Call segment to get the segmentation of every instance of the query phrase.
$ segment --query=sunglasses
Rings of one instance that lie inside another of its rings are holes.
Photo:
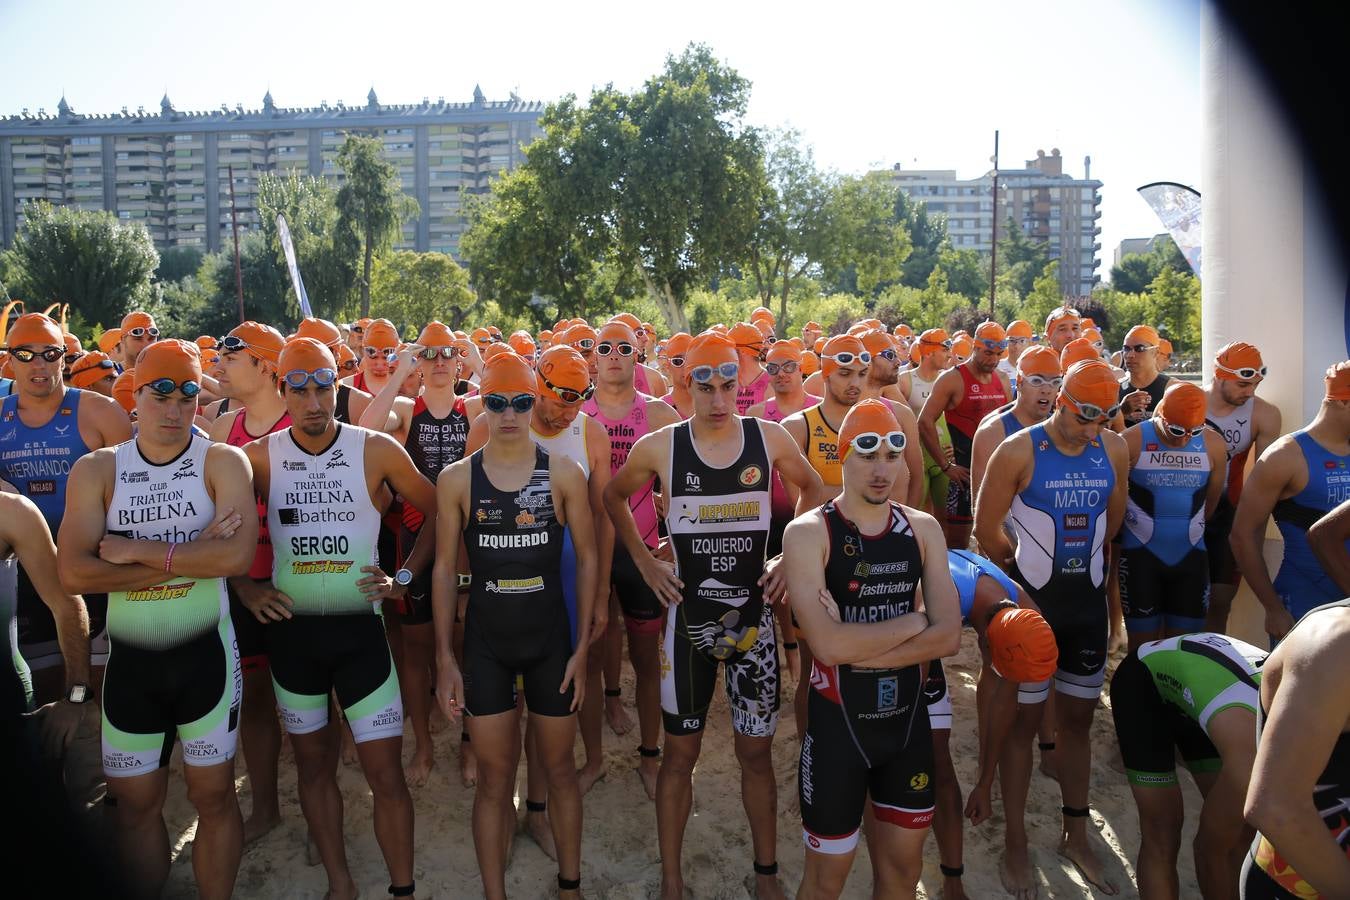
[[[595,347],[596,343],[595,339],[586,338],[575,340],[571,345],[578,350],[589,351]]]
[[[593,385],[588,384],[586,388],[581,391],[552,384],[547,378],[540,376],[546,388],[556,395],[562,402],[568,405],[574,405],[589,399],[593,394],[595,389]]]
[[[146,385],[157,393],[165,396],[170,395],[176,390],[180,390],[183,396],[187,398],[195,397],[201,391],[201,385],[197,382],[189,380],[178,383],[171,378],[166,377],[149,381]]]
[[[1122,404],[1118,403],[1108,408],[1103,408],[1099,406],[1078,401],[1065,390],[1062,395],[1078,410],[1076,416],[1081,424],[1099,423],[1112,420],[1121,408]]]
[[[884,434],[869,432],[857,435],[850,444],[853,450],[863,454],[870,454],[879,449],[884,443],[891,452],[899,452],[904,450],[906,445],[906,436],[903,431],[895,431]]]
[[[1182,426],[1175,425],[1159,417],[1160,421],[1169,435],[1179,438],[1188,438],[1202,430],[1203,426],[1191,429],[1186,428]]]
[[[866,351],[856,354],[852,352],[845,351],[830,355],[822,355],[820,360],[832,360],[841,366],[845,366],[849,365],[856,360],[864,365],[870,364],[872,358],[870,353]]]
[[[1226,367],[1216,361],[1215,365],[1216,369],[1235,375],[1238,379],[1245,380],[1252,380],[1265,377],[1267,373],[1267,367],[1263,365],[1259,368],[1245,367],[1235,369]]]
[[[1157,349],[1156,345],[1141,344],[1124,344],[1122,347],[1122,351],[1126,352],[1143,353],[1149,350]]]
[[[363,334],[365,330],[361,327],[356,325],[349,326],[349,331],[356,334]]]
[[[1022,382],[1029,387],[1038,388],[1049,386],[1058,390],[1062,385],[1063,381],[1062,377],[1048,377],[1034,374],[1023,376]]]
[[[283,379],[287,386],[295,390],[300,390],[305,388],[311,380],[320,388],[331,387],[337,380],[337,372],[334,368],[322,367],[311,372],[301,369],[294,370],[285,374]]]
[[[528,394],[519,394],[509,399],[502,395],[494,393],[483,396],[484,407],[489,411],[495,414],[503,413],[509,407],[518,414],[524,414],[531,411],[535,402],[535,396]]]
[[[50,363],[62,359],[65,354],[64,348],[48,348],[40,351],[36,351],[21,347],[19,348],[8,348],[8,352],[18,361],[27,363],[40,356],[43,360]]]
[[[1001,352],[1006,350],[1008,346],[1008,342],[1006,339],[1002,340],[982,339],[978,338],[974,340],[979,344],[992,351]]]
[[[635,349],[632,344],[625,342],[614,343],[607,341],[596,344],[595,349],[596,353],[601,356],[609,356],[615,352],[622,356],[626,357],[630,356],[634,353]]]
[[[128,329],[124,332],[124,336],[129,336],[139,338],[148,335],[153,338],[159,338],[160,332],[157,327],[152,326],[148,327],[136,327]]]
[[[693,367],[689,373],[692,380],[698,383],[709,383],[716,374],[725,379],[734,379],[738,376],[739,367],[737,363],[727,362],[717,366],[705,365]]]
[[[364,347],[363,350],[367,358],[376,358],[382,356],[388,360],[391,360],[397,357],[397,351],[392,348],[384,348]]]
[[[798,373],[800,366],[799,362],[789,361],[782,363],[778,363],[770,362],[765,364],[765,369],[768,375],[775,376],[781,372],[788,374]]]
[[[454,347],[450,346],[445,347],[427,347],[420,350],[417,355],[423,360],[434,361],[439,357],[449,360],[454,359],[463,352]]]

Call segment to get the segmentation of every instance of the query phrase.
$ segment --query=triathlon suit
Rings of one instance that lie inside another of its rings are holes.
[[[1177,783],[1175,759],[1178,752],[1191,773],[1215,773],[1222,769],[1220,754],[1209,736],[1210,723],[1216,715],[1235,706],[1255,713],[1259,703],[1261,671],[1267,652],[1228,636],[1205,632],[1144,643],[1121,662],[1112,679],[1110,694],[1113,718],[1128,781],[1134,787],[1175,787]]]
[[[245,606],[227,580],[231,616],[237,638],[242,667],[245,672],[263,669],[268,665],[263,625]],[[267,527],[267,513],[265,504],[258,499],[259,532],[256,552],[248,576],[256,581],[270,582],[272,573],[272,549]],[[263,436],[256,436],[248,432],[245,426],[246,408],[241,408],[233,422],[225,443],[241,448],[260,437],[288,428],[291,424],[289,413],[283,412],[281,416]]]
[[[949,570],[957,589],[963,625],[969,625],[980,577],[990,577],[1002,587],[1007,600],[1018,606],[1020,586],[992,561],[966,550],[948,550]],[[925,690],[931,727],[935,730],[951,728],[952,707],[939,659],[930,663]],[[1025,705],[1040,703],[1048,698],[1048,683],[1025,683],[1019,687],[1018,702]],[[942,677],[940,691],[934,681],[935,677]]]
[[[676,414],[682,418],[688,418],[679,412],[676,402],[674,389],[662,397],[661,400],[671,407],[672,409],[676,411]]]
[[[102,749],[105,774],[110,777],[128,777],[146,774],[167,766],[176,736],[182,742],[184,764],[210,767],[234,757],[242,693],[242,673],[231,620],[224,578],[196,578],[168,575],[162,582],[141,589],[108,593],[108,629],[110,649],[103,685]],[[181,453],[162,465],[151,464],[143,456],[135,439],[116,445],[114,489],[105,517],[106,532],[141,541],[189,542],[213,522],[216,506],[205,485],[206,460],[212,441],[193,435]]]
[[[1305,488],[1294,496],[1277,502],[1272,513],[1283,540],[1283,556],[1279,571],[1273,581],[1273,587],[1295,620],[1314,607],[1341,599],[1342,592],[1322,568],[1307,542],[1307,530],[1318,520],[1350,497],[1350,457],[1332,454],[1313,439],[1305,429],[1292,434],[1306,461],[1308,477]]]
[[[799,765],[799,794],[804,840],[809,850],[825,854],[850,854],[857,845],[865,801],[870,796],[876,820],[907,829],[925,829],[930,825],[935,807],[933,746],[928,716],[923,714],[923,672],[920,664],[896,668],[864,669],[845,664],[827,666],[813,660],[808,701],[807,730],[802,743]],[[877,535],[864,534],[840,512],[832,499],[822,507],[831,549],[825,568],[825,581],[844,623],[874,623],[900,617],[914,610],[923,564],[920,546],[902,507],[891,501],[889,524]]]
[[[956,367],[963,381],[963,397],[956,406],[945,411],[954,457],[954,464],[968,469],[971,464],[973,439],[976,431],[985,416],[997,410],[1010,401],[996,372],[991,374],[988,384],[982,383],[975,378],[968,365],[963,364]],[[972,522],[971,491],[969,483],[950,481],[947,494],[947,520],[953,524],[964,525]]]
[[[1062,453],[1051,440],[1044,423],[1026,429],[1033,451],[1034,466],[1029,485],[1013,499],[1009,517],[1016,536],[1014,577],[1039,606],[1056,639],[1060,658],[1054,679],[1057,692],[1093,700],[1101,694],[1108,637],[1105,549],[1108,505],[1115,482],[1114,468],[1099,439],[1094,440],[1075,457]]]
[[[645,367],[641,364],[635,364],[634,373],[634,387],[639,393],[650,396],[652,395],[649,376]]]
[[[563,549],[563,525],[557,520],[549,473],[549,453],[536,446],[534,468],[526,484],[518,490],[502,490],[492,483],[484,469],[482,450],[471,456],[470,510],[463,536],[473,577],[465,620],[463,671],[466,709],[471,716],[487,716],[510,712],[516,708],[517,676],[521,676],[526,703],[531,714],[558,717],[569,716],[574,691],[558,692],[573,648],[559,571]]]
[[[1253,443],[1254,434],[1253,425],[1255,396],[1225,416],[1209,415],[1205,423],[1215,429],[1226,441],[1228,462],[1225,489],[1215,510],[1206,523],[1205,541],[1210,557],[1210,577],[1212,583],[1236,586],[1241,581],[1241,573],[1231,549],[1229,541],[1237,504],[1243,488],[1245,468]]]
[[[551,455],[565,456],[577,462],[588,481],[591,473],[585,422],[588,417],[584,412],[578,412],[572,423],[553,436],[542,436],[531,427],[530,434],[535,444]],[[562,588],[568,612],[573,645],[577,642],[576,557],[570,528],[565,528],[563,535],[561,566]]]
[[[0,404],[0,475],[37,506],[47,524],[54,543],[57,539],[65,507],[65,492],[70,469],[79,458],[90,452],[79,431],[79,406],[83,391],[67,387],[59,407],[45,424],[35,427],[25,426],[19,412],[17,395],[6,396]],[[54,616],[39,595],[23,567],[19,566],[17,588],[17,620],[19,649],[34,671],[63,665]],[[91,663],[99,666],[106,662],[108,650],[106,627],[107,594],[84,595],[90,621]]]
[[[676,573],[684,585],[682,602],[668,607],[661,649],[661,702],[665,731],[676,736],[702,732],[721,663],[725,663],[725,689],[735,732],[752,737],[771,737],[776,729],[779,700],[779,673],[772,613],[757,582],[762,575],[770,521],[770,463],[758,419],[736,417],[742,433],[742,450],[731,464],[718,468],[705,463],[694,441],[691,423],[681,423],[672,430],[671,471],[665,481],[669,495],[667,526],[675,553]]]
[[[358,370],[351,382],[351,387],[369,393],[375,393],[367,386],[366,373],[362,370]]]
[[[783,483],[779,472],[775,468],[772,479],[771,522],[770,535],[766,553],[770,559],[781,554],[783,534],[787,524],[795,517],[795,506]],[[764,412],[761,418],[767,421],[781,423],[788,415],[781,410],[775,396],[764,401]],[[821,398],[805,393],[802,410],[816,406],[821,402]]]
[[[422,396],[415,399],[405,448],[418,471],[434,485],[443,469],[463,457],[470,426],[463,397],[455,400],[449,413],[442,419],[431,414]],[[420,625],[432,622],[431,591],[432,566],[427,566],[415,575],[401,602],[395,604],[394,612],[400,622],[411,625]],[[425,518],[420,510],[399,498],[400,520],[397,531],[398,546],[397,555],[398,564],[402,566],[411,551]]]
[[[1152,632],[1162,628],[1175,632],[1199,631],[1203,628],[1209,593],[1209,564],[1204,538],[1205,504],[1211,466],[1203,432],[1192,435],[1184,446],[1173,448],[1160,441],[1156,418],[1139,423],[1140,455],[1130,471],[1119,574],[1120,599],[1128,632]]]
[[[1136,388],[1130,383],[1128,374],[1121,382],[1119,400],[1123,401],[1126,396],[1139,390],[1147,392],[1150,398],[1149,403],[1142,408],[1132,413],[1122,410],[1125,422],[1127,428],[1145,421],[1153,417],[1158,407],[1161,403],[1166,389],[1172,379],[1167,375],[1159,373],[1155,379],[1147,385],[1141,388]]]
[[[632,558],[621,541],[615,541],[611,570],[611,584],[623,612],[625,626],[629,631],[640,634],[657,634],[660,630],[664,608],[646,583]],[[647,395],[639,392],[635,396],[624,418],[613,420],[604,415],[594,396],[585,401],[582,408],[585,414],[598,422],[608,433],[611,450],[611,476],[622,467],[636,442],[651,431],[647,413]],[[660,541],[659,519],[654,503],[655,477],[629,497],[629,506],[644,544],[654,550]]]
[[[923,502],[927,503],[930,497],[946,498],[951,481],[941,467],[947,463],[945,459],[940,463],[934,459],[924,446],[923,451],[923,460],[925,468],[925,493]],[[909,370],[911,387],[907,398],[916,415],[920,414],[936,383],[936,378],[932,381],[924,381],[919,375],[919,371],[916,367]],[[939,445],[945,450],[951,447],[951,438],[945,414],[938,416],[934,424],[938,434]]]
[[[766,371],[761,371],[760,375],[748,385],[738,386],[736,405],[738,414],[743,416],[750,407],[760,404],[770,392],[771,384],[771,378]]]
[[[842,488],[842,469],[838,454],[838,432],[836,427],[825,418],[822,403],[802,411],[807,431],[805,455],[808,462],[821,478],[825,485],[837,488]]]
[[[9,658],[10,666],[0,661],[4,674],[0,681],[0,715],[5,723],[12,723],[19,715],[31,711],[33,695],[31,673],[28,665],[19,650],[17,614],[17,558],[12,557],[0,561],[0,639],[3,643],[0,653]]]
[[[346,385],[339,384],[337,391],[334,418],[341,423],[351,425],[355,424],[350,421],[350,401],[352,388]]]
[[[1321,895],[1297,874],[1276,848],[1259,831],[1244,862],[1240,884],[1242,900],[1315,900]],[[1325,826],[1341,849],[1350,857],[1350,802],[1345,798],[1350,797],[1350,732],[1342,732],[1333,746],[1325,767],[1315,782],[1312,801]],[[1257,705],[1257,737],[1258,745],[1269,710]],[[1350,606],[1350,599],[1342,599],[1319,608]]]
[[[1007,409],[998,414],[998,419],[1004,430],[1005,439],[1028,427],[1020,422],[1017,418],[1011,405]]]
[[[314,454],[297,445],[291,428],[266,437],[270,469],[267,516],[273,546],[273,586],[293,600],[292,617],[269,625],[265,632],[278,708],[289,734],[309,734],[327,726],[330,692],[335,691],[357,743],[402,735],[402,704],[397,677],[385,636],[379,601],[370,601],[357,586],[364,566],[376,565],[380,515],[371,500],[365,470],[366,429],[338,424],[331,444]]]

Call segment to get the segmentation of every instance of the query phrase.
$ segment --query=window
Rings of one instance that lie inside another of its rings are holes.
[[[100,143],[100,138],[96,137],[82,136],[78,136],[71,139],[71,145],[95,145]]]
[[[231,133],[228,139],[231,142],[244,142],[249,141],[253,138],[250,134],[244,133]]]

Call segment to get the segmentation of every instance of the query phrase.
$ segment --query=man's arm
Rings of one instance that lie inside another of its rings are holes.
[[[1205,442],[1205,447],[1210,463],[1210,475],[1207,487],[1205,506],[1205,518],[1209,518],[1217,507],[1224,494],[1227,478],[1227,447],[1223,438],[1213,428],[1205,428],[1202,432]]]
[[[1346,500],[1319,520],[1308,530],[1308,543],[1324,569],[1344,595],[1350,596],[1350,554],[1346,549],[1345,542],[1350,539],[1350,500]]]
[[[1114,486],[1108,502],[1106,540],[1110,540],[1118,531],[1124,519],[1128,498],[1128,483],[1130,463],[1129,456],[1124,439],[1113,432],[1103,430],[1099,435],[1114,470]]]
[[[760,426],[770,457],[770,465],[779,472],[785,483],[792,485],[797,494],[796,511],[798,515],[816,507],[832,498],[836,493],[823,483],[819,475],[801,453],[791,435],[778,423],[761,421]]]
[[[222,416],[218,416],[211,421],[211,426],[208,431],[209,438],[215,443],[226,443],[236,417],[244,413],[244,409],[235,409],[229,411]]]
[[[948,408],[955,405],[963,388],[963,383],[960,373],[953,369],[941,374],[935,384],[932,392],[925,402],[918,418],[919,431],[922,444],[931,458],[940,464],[950,477],[956,477],[956,467],[948,460],[942,447],[936,425],[937,419],[946,412]]]
[[[1259,459],[1270,445],[1281,436],[1282,418],[1279,408],[1273,404],[1259,397],[1254,397],[1253,424],[1254,428],[1251,458]]]
[[[411,370],[416,364],[414,357],[414,348],[410,345],[399,352],[397,362],[384,386],[380,389],[366,406],[357,421],[358,425],[373,430],[392,434],[401,430],[406,434],[402,412],[410,413],[410,407],[406,410],[395,411],[396,401],[400,398],[399,389]]]
[[[105,493],[109,493],[115,467],[115,453],[110,447],[82,456],[72,468],[68,477],[65,510],[58,538],[59,579],[65,590],[72,594],[135,590],[161,583],[166,577],[161,564],[153,568],[140,565],[121,565],[104,560],[99,555],[100,543],[106,532]]]
[[[130,439],[132,435],[131,421],[128,415],[116,401],[91,391],[86,391],[80,401],[81,419],[88,415],[100,443],[90,445],[92,449],[116,445]]]
[[[990,458],[1004,436],[1004,427],[998,416],[990,415],[978,427],[972,442],[971,473],[971,482],[972,504],[977,504],[980,490]]]
[[[906,437],[906,445],[903,454],[906,466],[906,476],[903,485],[899,478],[891,495],[891,499],[913,508],[921,508],[924,496],[926,476],[924,469],[922,448],[916,415],[906,402],[891,401],[890,405]]]
[[[928,620],[922,612],[913,612],[880,622],[868,623],[842,623],[830,617],[819,599],[826,588],[824,573],[829,541],[823,514],[818,510],[812,510],[788,524],[784,534],[782,556],[791,607],[798,623],[798,630],[809,639],[813,655],[823,665],[849,664],[887,652],[909,640],[927,628]]]
[[[1350,692],[1344,688],[1350,681],[1350,631],[1345,610],[1320,614],[1290,635],[1267,662],[1267,669],[1278,659],[1281,671],[1277,688],[1265,691],[1267,714],[1243,808],[1247,821],[1262,833],[1296,872],[1324,898],[1350,898],[1350,860],[1316,811],[1312,799],[1316,783],[1350,718]]]
[[[436,553],[432,578],[432,613],[435,644],[436,692],[438,705],[447,718],[456,719],[463,704],[462,676],[453,655],[452,638],[458,595],[457,591],[460,547],[465,518],[463,503],[469,492],[471,462],[467,457],[443,469],[435,486],[438,526],[435,533]]]
[[[590,506],[588,481],[575,461],[561,455],[550,458],[550,481],[562,502],[563,520],[570,531],[576,559],[577,642],[572,660],[586,660],[591,637],[581,623],[592,622],[595,603],[599,601],[599,564],[593,514]],[[576,674],[574,708],[579,707],[584,691],[585,668],[583,662],[579,668],[573,667],[572,675]],[[566,688],[566,678],[559,690]],[[603,601],[608,602],[607,590]]]
[[[358,388],[348,385],[348,416],[351,423],[359,422],[367,407],[373,399],[371,394]]]
[[[1256,750],[1256,716],[1250,709],[1234,706],[1219,712],[1210,719],[1208,735],[1220,754],[1222,766],[1216,781],[1204,798],[1194,849],[1197,879],[1203,897],[1232,897],[1238,894],[1240,869],[1252,840],[1243,817],[1243,807]]]
[[[655,477],[665,480],[668,467],[669,429],[664,428],[641,437],[631,450],[625,463],[613,476],[603,491],[603,503],[614,526],[616,538],[625,548],[660,601],[665,605],[680,602],[683,583],[675,576],[672,564],[655,559],[643,540],[629,505],[629,498]]]
[[[1000,477],[987,479],[978,496],[975,511],[974,534],[983,554],[1006,571],[1012,566],[1015,552],[1002,528],[1016,494],[1026,486],[1031,468],[1031,444],[1028,436],[1023,432],[1002,441],[989,460],[989,468],[1000,472]]]
[[[466,439],[464,457],[467,458],[487,444],[489,437],[489,428],[485,413],[481,413],[475,417],[470,418],[471,424]]]
[[[1256,463],[1245,483],[1235,514],[1234,522],[1230,535],[1230,546],[1246,581],[1265,610],[1265,626],[1267,633],[1276,638],[1283,637],[1293,625],[1292,617],[1275,591],[1272,580],[1265,564],[1263,551],[1267,522],[1277,502],[1296,493],[1294,482],[1300,473],[1306,479],[1306,465],[1293,439],[1282,439],[1270,447]]]
[[[614,527],[604,506],[603,493],[611,478],[611,443],[606,429],[598,422],[588,417],[586,421],[585,438],[590,474],[587,480],[587,507],[591,513],[597,561],[596,585],[599,592],[592,607],[594,618],[589,620],[592,624],[591,640],[598,640],[609,623],[609,589],[615,538]]]
[[[24,496],[4,492],[0,498],[0,537],[11,546],[41,599],[50,610],[55,621],[58,640],[65,667],[65,682],[67,690],[74,684],[88,684],[90,659],[89,620],[83,597],[69,593],[64,589],[58,576],[57,552],[46,522],[35,505]]]
[[[436,545],[437,501],[435,486],[418,470],[403,446],[387,435],[379,434],[366,437],[366,453],[374,455],[375,470],[394,491],[424,515],[424,521],[403,566],[415,574],[422,571],[432,559]]]

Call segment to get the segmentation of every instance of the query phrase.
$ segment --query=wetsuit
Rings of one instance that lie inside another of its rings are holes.
[[[1093,699],[1101,694],[1108,637],[1105,549],[1108,505],[1115,482],[1115,472],[1100,439],[1091,441],[1077,457],[1064,454],[1054,445],[1043,423],[1026,429],[1033,451],[1034,466],[1029,485],[1013,499],[1009,517],[1016,536],[1014,576],[1040,608],[1055,637],[1059,652],[1059,666],[1054,679],[1056,690],[1074,697]]]
[[[1228,460],[1225,489],[1216,508],[1206,521],[1205,542],[1209,555],[1211,583],[1237,586],[1242,576],[1231,548],[1229,539],[1244,480],[1245,467],[1254,440],[1253,417],[1256,399],[1252,397],[1225,416],[1210,415],[1205,422],[1225,439]]]
[[[1295,620],[1314,607],[1340,599],[1343,594],[1333,580],[1325,573],[1307,541],[1307,531],[1317,520],[1350,498],[1350,456],[1335,455],[1318,444],[1305,429],[1292,435],[1304,457],[1308,475],[1307,484],[1298,494],[1277,502],[1272,513],[1283,540],[1283,556],[1279,571],[1273,581],[1273,587]]]
[[[65,506],[66,485],[71,467],[90,450],[82,438],[79,428],[79,407],[84,391],[67,387],[59,407],[46,423],[33,427],[24,424],[19,411],[19,395],[8,395],[0,403],[0,475],[37,506],[48,526],[53,542],[57,540]],[[17,621],[19,649],[33,670],[42,670],[63,664],[54,617],[37,592],[27,573],[19,565],[17,587]],[[107,594],[97,593],[84,596],[90,620],[91,663],[97,666],[106,662],[108,650],[106,627]]]
[[[1184,445],[1175,448],[1164,444],[1158,434],[1156,418],[1139,424],[1140,454],[1130,471],[1119,574],[1120,595],[1127,631],[1148,633],[1163,628],[1173,632],[1197,631],[1203,627],[1209,592],[1209,561],[1204,540],[1205,506],[1211,467],[1203,432],[1192,435]]]
[[[1243,865],[1240,896],[1245,900],[1314,900],[1320,895],[1301,879],[1279,852],[1264,836],[1258,833]],[[1342,850],[1350,857],[1350,780],[1350,732],[1342,732],[1336,740],[1324,769],[1316,780],[1312,801],[1326,827]],[[1257,714],[1257,744],[1269,711],[1258,705]],[[1324,606],[1350,607],[1350,600],[1342,599]]]
[[[799,796],[805,844],[813,851],[828,854],[850,853],[856,847],[866,799],[870,796],[877,820],[904,828],[923,829],[930,825],[935,803],[932,781],[933,749],[928,716],[924,714],[922,665],[868,670],[845,664],[826,666],[814,659],[808,701],[808,724],[799,759]],[[880,622],[913,612],[923,564],[919,543],[901,506],[891,501],[888,525],[878,535],[865,535],[829,501],[822,510],[829,536],[830,554],[825,567],[825,581],[844,623]]]
[[[954,455],[954,464],[968,469],[971,465],[974,434],[985,417],[1010,401],[996,372],[990,375],[989,383],[982,383],[972,374],[970,366],[963,364],[956,367],[963,381],[962,398],[956,406],[944,411]],[[970,484],[951,481],[946,495],[947,515],[949,523],[961,525],[972,523],[972,498]]]
[[[620,540],[616,540],[611,567],[611,582],[624,616],[625,627],[637,633],[652,634],[659,632],[664,608],[646,583],[632,558]],[[604,427],[609,436],[611,451],[610,458],[611,476],[622,467],[636,442],[651,431],[647,413],[647,395],[636,393],[627,413],[617,420],[606,417],[593,395],[583,405],[583,412]],[[659,519],[654,503],[655,477],[629,497],[629,505],[640,535],[648,549],[654,549],[660,542]]]
[[[1259,701],[1260,671],[1268,652],[1224,635],[1204,632],[1144,643],[1124,659],[1113,676],[1110,691],[1113,719],[1129,783],[1136,787],[1172,786],[1177,783],[1175,759],[1178,752],[1191,772],[1218,772],[1222,767],[1221,756],[1209,736],[1210,721],[1221,712],[1234,706],[1255,712]]]
[[[1158,407],[1161,403],[1166,389],[1171,380],[1170,376],[1160,373],[1149,384],[1141,388],[1137,388],[1132,385],[1128,375],[1121,381],[1119,396],[1119,400],[1123,402],[1124,398],[1135,391],[1142,390],[1149,394],[1150,402],[1139,410],[1131,413],[1122,410],[1127,428],[1145,421],[1153,417]]]
[[[357,585],[364,566],[376,565],[380,515],[371,500],[365,470],[366,429],[338,424],[331,444],[314,454],[296,444],[292,428],[266,437],[270,471],[267,512],[273,551],[273,585],[293,601],[292,618],[270,624],[265,630],[277,704],[289,733],[310,734],[327,726],[330,691],[335,691],[357,743],[402,735],[402,706],[397,676],[385,637],[379,601],[370,601]]]
[[[223,578],[196,578],[168,575],[162,582],[140,589],[108,593],[109,656],[104,678],[102,734],[104,772],[111,778],[143,775],[168,765],[175,738],[182,741],[184,763],[193,766],[209,766],[230,760],[235,752],[243,680]],[[114,489],[105,517],[106,532],[134,539],[184,543],[192,540],[215,519],[215,505],[205,485],[205,464],[211,440],[193,435],[181,453],[162,465],[146,461],[134,438],[115,447]]]
[[[691,423],[681,423],[672,430],[671,470],[663,480],[668,487],[669,507],[666,522],[675,553],[677,575],[684,584],[682,602],[668,607],[661,651],[661,700],[665,731],[676,736],[702,732],[714,691],[719,664],[726,663],[725,686],[735,732],[754,737],[772,736],[776,728],[779,699],[779,676],[772,613],[757,582],[762,575],[770,520],[770,463],[758,419],[736,418],[742,434],[742,450],[734,462],[718,469],[704,462],[694,442]]]
[[[495,715],[515,710],[517,676],[521,676],[527,706],[532,715],[569,716],[574,690],[558,693],[573,647],[559,572],[563,548],[563,525],[557,520],[549,474],[549,454],[536,446],[534,471],[519,490],[503,490],[492,483],[484,469],[482,450],[471,456],[470,510],[463,537],[473,575],[465,621],[463,668],[466,709],[471,716]]]
[[[241,664],[245,672],[266,668],[268,664],[264,634],[264,626],[244,605],[227,581],[230,603],[230,612],[238,642]],[[266,505],[259,499],[256,505],[259,521],[257,549],[248,576],[257,581],[270,582],[272,573],[272,548],[267,526]],[[292,424],[289,413],[283,412],[281,416],[265,434],[256,436],[248,432],[245,426],[246,408],[241,408],[233,422],[225,443],[240,448],[262,436],[286,429]]]
[[[446,417],[439,418],[432,414],[420,395],[415,399],[405,447],[415,466],[422,475],[435,484],[442,470],[463,457],[470,426],[463,398],[456,399]],[[401,622],[412,625],[429,624],[432,620],[431,595],[431,565],[415,575],[404,596],[393,611]],[[399,498],[398,503],[400,520],[397,529],[397,563],[401,568],[410,553],[424,521],[422,512]]]

